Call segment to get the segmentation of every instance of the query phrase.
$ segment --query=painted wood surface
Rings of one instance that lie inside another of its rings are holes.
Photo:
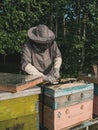
[[[6,73],[0,73],[0,90],[5,91],[12,92],[16,92],[21,91],[25,89],[33,87],[43,82],[43,81],[42,77],[35,76],[29,75],[16,74]]]
[[[36,95],[26,96],[24,97],[16,98],[5,100],[0,101],[0,121],[8,120],[14,118],[21,117],[19,116],[24,116],[36,113],[38,113],[38,106],[39,96],[38,94]]]
[[[98,116],[98,96],[94,96],[94,100],[93,109],[93,113]]]
[[[81,75],[80,74],[79,79],[81,79],[85,81],[90,83],[94,83],[94,100],[93,109],[93,113],[98,116],[98,77],[94,77],[94,76],[89,77],[85,75]]]
[[[0,130],[39,130],[39,123],[38,119],[39,121],[38,113],[34,113],[36,114],[33,114],[25,116],[15,118],[3,121],[0,121]]]
[[[89,83],[93,83],[94,85],[94,95],[98,95],[98,77],[94,76],[90,76],[90,77],[86,75],[79,75],[78,79],[84,80],[85,81]]]
[[[25,96],[29,96],[39,94],[41,93],[41,88],[37,86],[30,88],[25,90],[14,93],[10,92],[0,91],[0,101],[3,100],[11,99],[16,98],[20,98]]]
[[[98,96],[98,84],[94,83],[94,95]]]
[[[84,91],[84,90],[80,92],[74,93],[67,95],[54,98],[53,97],[41,94],[39,96],[39,101],[43,103],[44,101],[44,104],[55,110],[56,109],[63,108],[61,107],[69,106],[80,103],[81,102],[88,101],[89,100],[93,100],[93,89],[89,90]]]
[[[56,85],[49,86],[47,87],[48,86],[44,87],[44,94],[52,97],[57,97],[71,94],[78,93],[76,92],[88,91],[92,89],[93,90],[94,89],[94,85],[91,83],[92,84],[88,84],[77,82],[73,82],[75,83],[69,83],[61,85],[62,84],[58,85],[60,84]]]
[[[40,112],[39,110],[40,117],[39,115],[40,120],[40,124],[42,125],[42,121],[43,123],[45,128],[47,128],[47,130],[60,130],[64,128],[65,129],[69,128],[70,126],[70,128],[74,125],[80,124],[81,123],[87,120],[93,119],[92,118],[93,104],[93,100],[92,100],[78,104],[67,107],[61,108],[57,110],[54,110],[49,107],[45,105],[44,106],[44,113],[43,110],[41,108],[42,108],[42,104],[40,102],[40,107],[39,106]],[[43,118],[43,121],[42,120]]]
[[[89,83],[94,83],[98,84],[98,77],[91,75],[92,76],[88,76],[84,74],[80,75],[79,75],[78,79],[86,81]]]

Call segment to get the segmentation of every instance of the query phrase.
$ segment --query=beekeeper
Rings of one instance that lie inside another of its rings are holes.
[[[33,75],[42,76],[44,81],[47,81],[51,83],[55,82],[56,80],[60,78],[60,69],[62,62],[61,52],[60,51],[55,40],[55,35],[52,30],[49,29],[46,25],[40,24],[40,25],[33,27],[31,27],[28,31],[28,38],[26,42],[23,46],[22,49],[21,62],[21,66],[22,70],[28,74]]]

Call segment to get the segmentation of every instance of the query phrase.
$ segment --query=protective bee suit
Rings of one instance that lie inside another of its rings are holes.
[[[45,25],[41,25],[41,23],[39,26],[33,27],[28,30],[28,39],[24,45],[23,45],[22,49],[21,62],[21,66],[22,70],[28,74],[33,75],[34,75],[42,76],[44,81],[45,80],[51,82],[51,83],[55,81],[60,77],[60,69],[62,62],[61,52],[60,51],[57,45],[55,40],[55,36],[53,32]]]

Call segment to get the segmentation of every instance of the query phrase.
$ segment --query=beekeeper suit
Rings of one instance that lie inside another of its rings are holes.
[[[55,36],[53,32],[45,25],[39,24],[41,25],[39,25],[35,27],[31,27],[28,31],[28,39],[25,44],[24,44],[22,48],[21,63],[22,70],[28,74],[33,75],[35,75],[42,76],[44,81],[47,81],[51,83],[57,80],[60,76],[60,69],[62,61],[62,59],[60,51],[57,45],[55,40]]]

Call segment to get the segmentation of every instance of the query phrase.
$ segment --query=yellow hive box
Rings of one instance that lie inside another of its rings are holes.
[[[41,92],[40,87],[36,86],[38,84],[42,82],[42,79],[39,77],[35,77],[31,75],[14,74],[8,73],[0,73],[0,130],[39,130],[39,109],[38,107],[39,103],[39,95]]]
[[[39,96],[40,88],[36,87],[31,89],[30,89],[15,93],[0,93],[0,121],[7,120],[14,118],[21,117],[19,116],[24,116],[36,113],[38,113],[38,108]]]
[[[37,112],[36,114],[34,114],[26,116],[16,118],[4,121],[1,121],[0,124],[0,130],[39,130],[38,116]]]
[[[28,114],[37,113],[38,111],[38,106],[37,108],[38,102],[38,95],[33,95],[31,96],[22,97],[18,98],[12,99],[1,101],[0,102],[0,121],[5,120],[6,120],[14,118],[21,116],[30,115]]]

